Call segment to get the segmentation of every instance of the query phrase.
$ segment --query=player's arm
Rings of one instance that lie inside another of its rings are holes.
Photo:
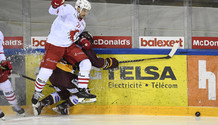
[[[62,6],[65,2],[65,0],[52,0],[49,10],[49,13],[52,15],[65,15],[66,14],[65,10],[67,6],[66,5]]]
[[[0,65],[2,61],[6,60],[6,58],[4,54],[3,46],[1,45],[3,45],[4,37],[3,33],[0,31]]]
[[[5,60],[6,60],[6,58],[4,54],[3,45],[2,47],[2,42],[0,42],[0,65],[2,61]]]
[[[2,32],[0,30],[0,63],[1,69],[0,70],[4,72],[6,74],[10,75],[12,70],[12,66],[10,62],[11,61],[7,61],[5,56],[4,53],[3,47],[2,44],[3,46],[4,37]]]
[[[0,51],[0,65],[2,61],[5,60],[6,60],[6,58],[4,54],[4,51]]]
[[[87,56],[88,57],[92,64],[92,66],[99,68],[102,68],[104,64],[104,59],[99,57],[100,58],[97,57],[95,51],[91,48],[88,50],[83,50],[84,52]]]
[[[92,66],[99,68],[103,68],[104,70],[109,69],[117,68],[119,64],[117,59],[116,58],[112,58],[112,57],[104,59],[105,58],[97,57],[97,56],[94,50],[92,49],[93,37],[88,31],[85,31],[79,35],[80,39],[75,43],[82,47],[82,49],[86,55],[87,55],[90,60],[92,64]]]
[[[119,64],[117,59],[115,58],[110,57],[105,59],[100,57],[97,57],[95,51],[91,48],[88,50],[83,50],[84,52],[90,60],[92,64],[92,66],[99,68],[103,68],[105,70],[110,69],[117,68]]]
[[[104,65],[104,59],[102,58],[98,58],[96,55],[96,54],[92,48],[92,43],[90,41],[92,40],[89,40],[94,38],[88,37],[89,35],[86,34],[88,33],[82,33],[82,35],[80,35],[80,38],[77,42],[76,40],[76,44],[80,46],[83,51],[88,57],[90,60],[92,64],[92,66],[99,68],[102,68]]]

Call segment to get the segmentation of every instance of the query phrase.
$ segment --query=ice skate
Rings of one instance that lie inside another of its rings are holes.
[[[78,88],[79,92],[77,94],[78,98],[96,98],[96,95],[91,94],[87,91],[89,90],[85,88]]]
[[[12,105],[12,109],[15,113],[16,111],[16,114],[20,116],[25,117],[25,113],[24,109],[17,105],[13,106]]]
[[[40,106],[40,103],[38,102],[39,98],[45,96],[40,93],[42,92],[39,92],[35,91],[32,98],[32,102],[33,112],[35,116],[39,115],[41,112],[42,111],[38,111]]]
[[[33,106],[33,112],[35,116],[40,115],[43,108],[48,105],[51,105],[51,101],[50,98],[53,98],[49,96],[45,98],[39,102],[38,102],[34,105]]]
[[[34,105],[35,104],[32,105],[33,109],[34,116],[36,116],[40,115],[42,110],[46,105],[42,102],[38,102]]]
[[[5,121],[4,114],[2,111],[0,114],[0,120],[1,118],[4,122]]]
[[[60,114],[65,115],[69,115],[69,107],[70,107],[68,103],[66,102],[64,102],[60,104],[53,108],[51,109],[54,111]]]
[[[78,102],[81,103],[92,103],[97,101],[97,99],[95,98],[78,98]]]
[[[40,97],[41,97],[45,96],[40,93],[42,92],[39,92],[35,91],[32,98],[32,104],[36,105]]]

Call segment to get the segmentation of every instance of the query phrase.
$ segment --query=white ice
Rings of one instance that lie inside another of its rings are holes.
[[[6,116],[6,120],[4,121],[0,121],[0,125],[218,125],[218,117],[201,117],[181,116],[155,116],[135,115],[70,115],[66,116],[60,115],[43,115],[39,116],[28,116],[24,117],[12,116]]]

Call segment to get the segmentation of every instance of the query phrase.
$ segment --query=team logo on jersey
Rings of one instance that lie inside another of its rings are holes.
[[[78,40],[79,34],[79,30],[75,30],[73,31],[71,30],[69,34],[69,37],[71,41],[76,42],[74,41]]]

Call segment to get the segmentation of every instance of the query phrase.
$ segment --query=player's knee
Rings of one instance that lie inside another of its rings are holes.
[[[88,79],[91,69],[91,65],[92,67],[91,63],[89,59],[84,59],[86,60],[81,61],[79,65],[79,77],[87,77]]]
[[[1,83],[1,87],[4,93],[5,90],[5,92],[8,91],[6,92],[13,91],[12,85],[10,81],[9,80],[5,80],[7,81]]]
[[[39,79],[45,82],[47,82],[48,78],[50,77],[53,72],[53,70],[51,69],[44,68],[42,67],[39,72],[39,73],[37,77],[37,79]]]
[[[79,65],[80,71],[90,71],[91,69],[92,64],[91,63],[89,59],[84,59],[86,60],[82,60]]]

